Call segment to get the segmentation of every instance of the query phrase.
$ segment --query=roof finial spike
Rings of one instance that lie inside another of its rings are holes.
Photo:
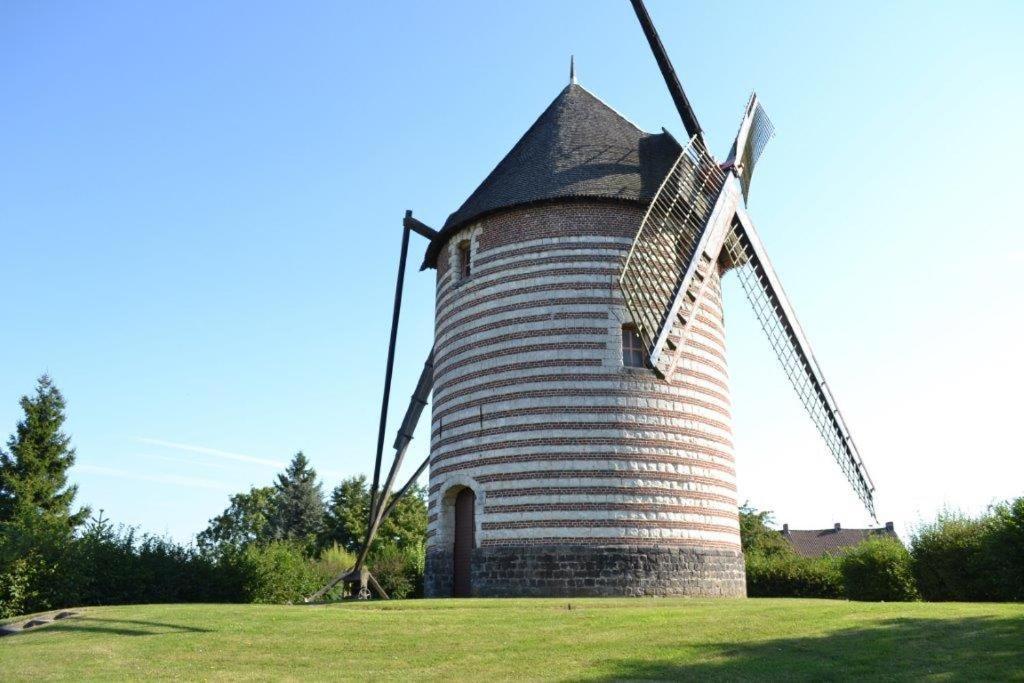
[[[574,55],[570,55],[570,84],[577,84],[577,80],[575,70]]]

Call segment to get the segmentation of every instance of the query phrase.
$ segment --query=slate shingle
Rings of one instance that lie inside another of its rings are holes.
[[[428,248],[423,267],[432,267],[440,250],[452,234],[476,219],[499,210],[560,199],[603,199],[648,203],[681,151],[679,143],[667,132],[648,135],[581,86],[572,83],[563,90],[460,208],[450,215],[439,234]]]

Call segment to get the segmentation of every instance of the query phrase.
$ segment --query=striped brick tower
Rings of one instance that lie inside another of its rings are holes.
[[[562,92],[431,242],[423,265],[437,270],[435,352],[426,580],[426,595],[670,595],[743,596],[746,590],[740,547],[723,318],[718,275],[712,274],[712,290],[689,333],[677,373],[666,381],[631,360],[630,319],[617,284],[621,266],[649,202],[681,148],[669,133],[646,134],[574,82]]]

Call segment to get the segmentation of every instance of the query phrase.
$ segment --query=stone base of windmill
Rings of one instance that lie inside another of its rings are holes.
[[[586,546],[551,546],[490,547],[476,548],[472,556],[471,581],[473,595],[483,597],[614,597],[649,596],[746,597],[744,557],[736,551],[669,547]],[[448,597],[452,595],[452,557],[450,552],[431,551],[427,553],[424,590],[426,597]]]

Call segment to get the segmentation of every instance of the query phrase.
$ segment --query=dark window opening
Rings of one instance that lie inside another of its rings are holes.
[[[622,351],[623,365],[626,367],[641,368],[647,368],[647,354],[635,326],[628,324],[622,326]]]
[[[458,245],[458,255],[459,275],[460,279],[465,279],[469,277],[471,273],[471,253],[470,244],[467,240]]]

